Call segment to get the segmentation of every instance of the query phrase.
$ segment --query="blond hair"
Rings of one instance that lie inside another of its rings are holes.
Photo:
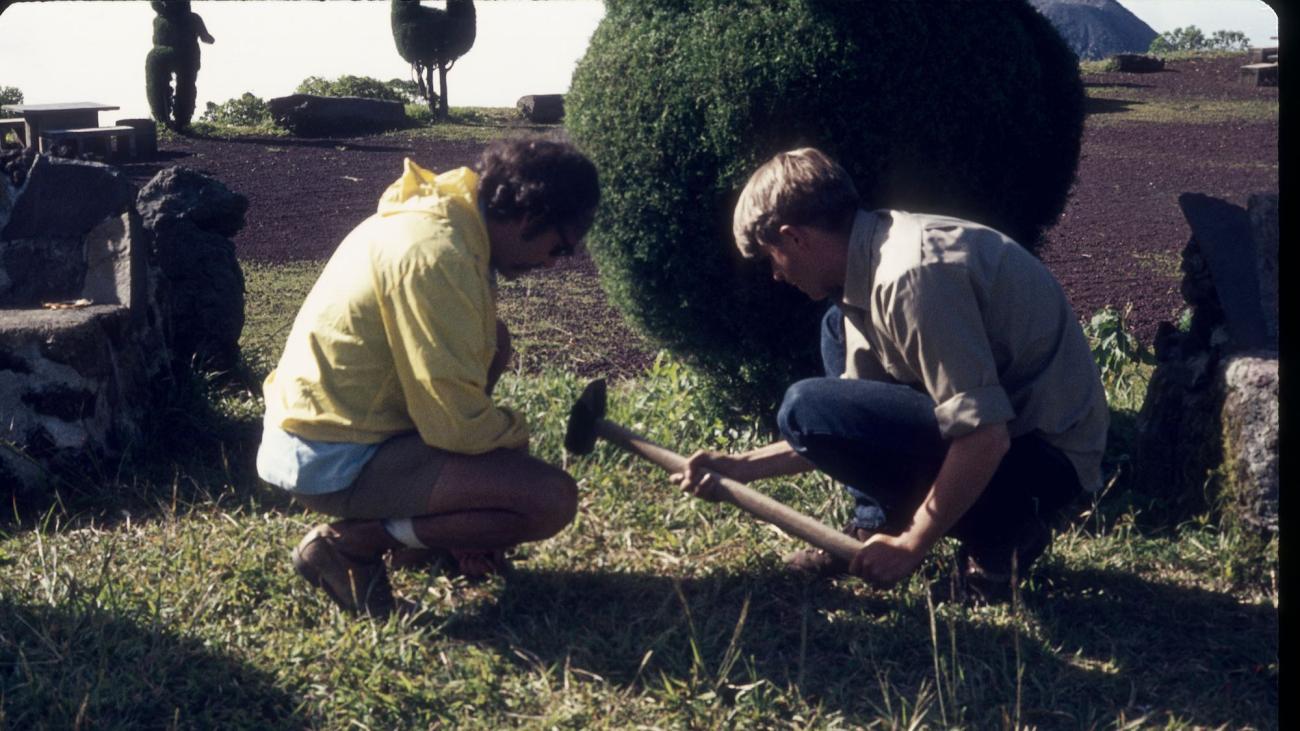
[[[778,230],[784,225],[810,225],[830,229],[842,228],[857,209],[860,201],[856,188],[845,170],[825,154],[815,148],[802,148],[777,154],[753,173],[741,193],[733,217],[733,237],[743,257],[752,258],[759,254],[758,244],[777,242]]]

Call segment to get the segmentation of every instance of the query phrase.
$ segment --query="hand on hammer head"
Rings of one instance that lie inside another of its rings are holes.
[[[684,492],[707,501],[716,502],[720,499],[715,493],[718,485],[718,475],[737,479],[733,474],[737,461],[734,457],[721,452],[709,450],[700,450],[690,456],[680,472],[673,473],[670,477]]]

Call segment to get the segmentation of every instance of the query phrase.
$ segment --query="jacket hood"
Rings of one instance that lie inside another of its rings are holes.
[[[473,210],[477,209],[478,175],[467,167],[463,167],[439,174],[425,169],[405,157],[403,175],[390,185],[381,196],[378,206],[378,214],[383,215],[406,211],[418,211],[425,212],[444,211],[450,202],[457,201]]]

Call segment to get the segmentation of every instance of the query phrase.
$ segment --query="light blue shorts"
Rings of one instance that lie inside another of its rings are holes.
[[[263,437],[257,456],[258,475],[266,482],[296,494],[317,495],[340,491],[350,486],[382,444],[363,444],[347,442],[325,442],[305,439],[285,431],[264,421]]]

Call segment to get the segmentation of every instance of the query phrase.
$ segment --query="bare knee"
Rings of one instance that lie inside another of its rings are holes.
[[[576,515],[578,502],[578,494],[577,485],[570,475],[559,469],[551,467],[544,473],[533,487],[529,510],[530,522],[529,537],[524,540],[539,540],[553,536],[570,524]]]

